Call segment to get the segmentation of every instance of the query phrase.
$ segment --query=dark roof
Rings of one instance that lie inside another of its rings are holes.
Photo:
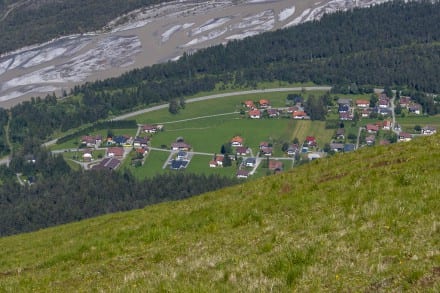
[[[120,165],[121,161],[117,159],[113,158],[104,158],[99,164],[94,166],[93,169],[108,169],[113,170],[117,168]]]
[[[256,164],[256,158],[247,158],[245,161],[246,164],[250,163],[255,164]]]
[[[126,142],[127,140],[127,138],[123,136],[115,136],[114,138],[113,136],[113,141],[118,144],[122,144]]]
[[[171,163],[171,164],[170,168],[173,169],[177,170],[183,168],[185,168],[187,166],[188,162],[186,161],[177,160],[173,160]]]
[[[355,145],[353,144],[345,144],[344,147],[344,152],[348,152],[356,150],[355,149]]]
[[[237,172],[237,176],[243,176],[247,177],[249,175],[249,171],[245,170],[238,170]]]

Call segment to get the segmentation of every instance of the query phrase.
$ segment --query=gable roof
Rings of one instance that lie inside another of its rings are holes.
[[[269,105],[270,104],[269,100],[265,99],[260,99],[259,104],[262,105]]]
[[[231,140],[232,143],[236,142],[237,143],[243,143],[243,138],[239,136],[234,136]]]
[[[114,154],[114,156],[117,156],[122,157],[124,153],[124,149],[121,147],[111,147],[107,149],[107,154]]]

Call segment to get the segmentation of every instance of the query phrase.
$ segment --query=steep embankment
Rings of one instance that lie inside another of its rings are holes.
[[[440,175],[440,136],[433,136],[390,146],[365,149],[353,153],[315,161],[286,173],[218,191],[184,201],[167,203],[132,212],[115,214],[28,234],[0,239],[0,290],[47,291],[89,291],[93,290],[114,291],[122,290],[129,291],[159,290],[188,292],[235,291],[291,291],[295,289],[300,292],[333,291],[440,291],[440,208],[438,179]]]

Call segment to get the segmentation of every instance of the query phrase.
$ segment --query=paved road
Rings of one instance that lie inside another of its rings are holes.
[[[399,135],[399,130],[398,132],[395,128],[396,124],[395,111],[395,104],[394,106],[395,97],[393,97],[390,102],[391,104],[392,115],[392,119],[391,130],[397,135]]]

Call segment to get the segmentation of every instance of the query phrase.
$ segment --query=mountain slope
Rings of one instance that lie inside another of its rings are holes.
[[[136,211],[116,214],[27,234],[0,239],[0,290],[71,291],[143,291],[147,288],[152,291],[208,292],[213,291],[290,291],[294,289],[300,292],[333,291],[438,291],[440,287],[440,208],[438,179],[440,175],[440,138],[439,135],[389,146],[365,149],[352,153],[315,161],[289,172],[178,202],[166,203]]]

